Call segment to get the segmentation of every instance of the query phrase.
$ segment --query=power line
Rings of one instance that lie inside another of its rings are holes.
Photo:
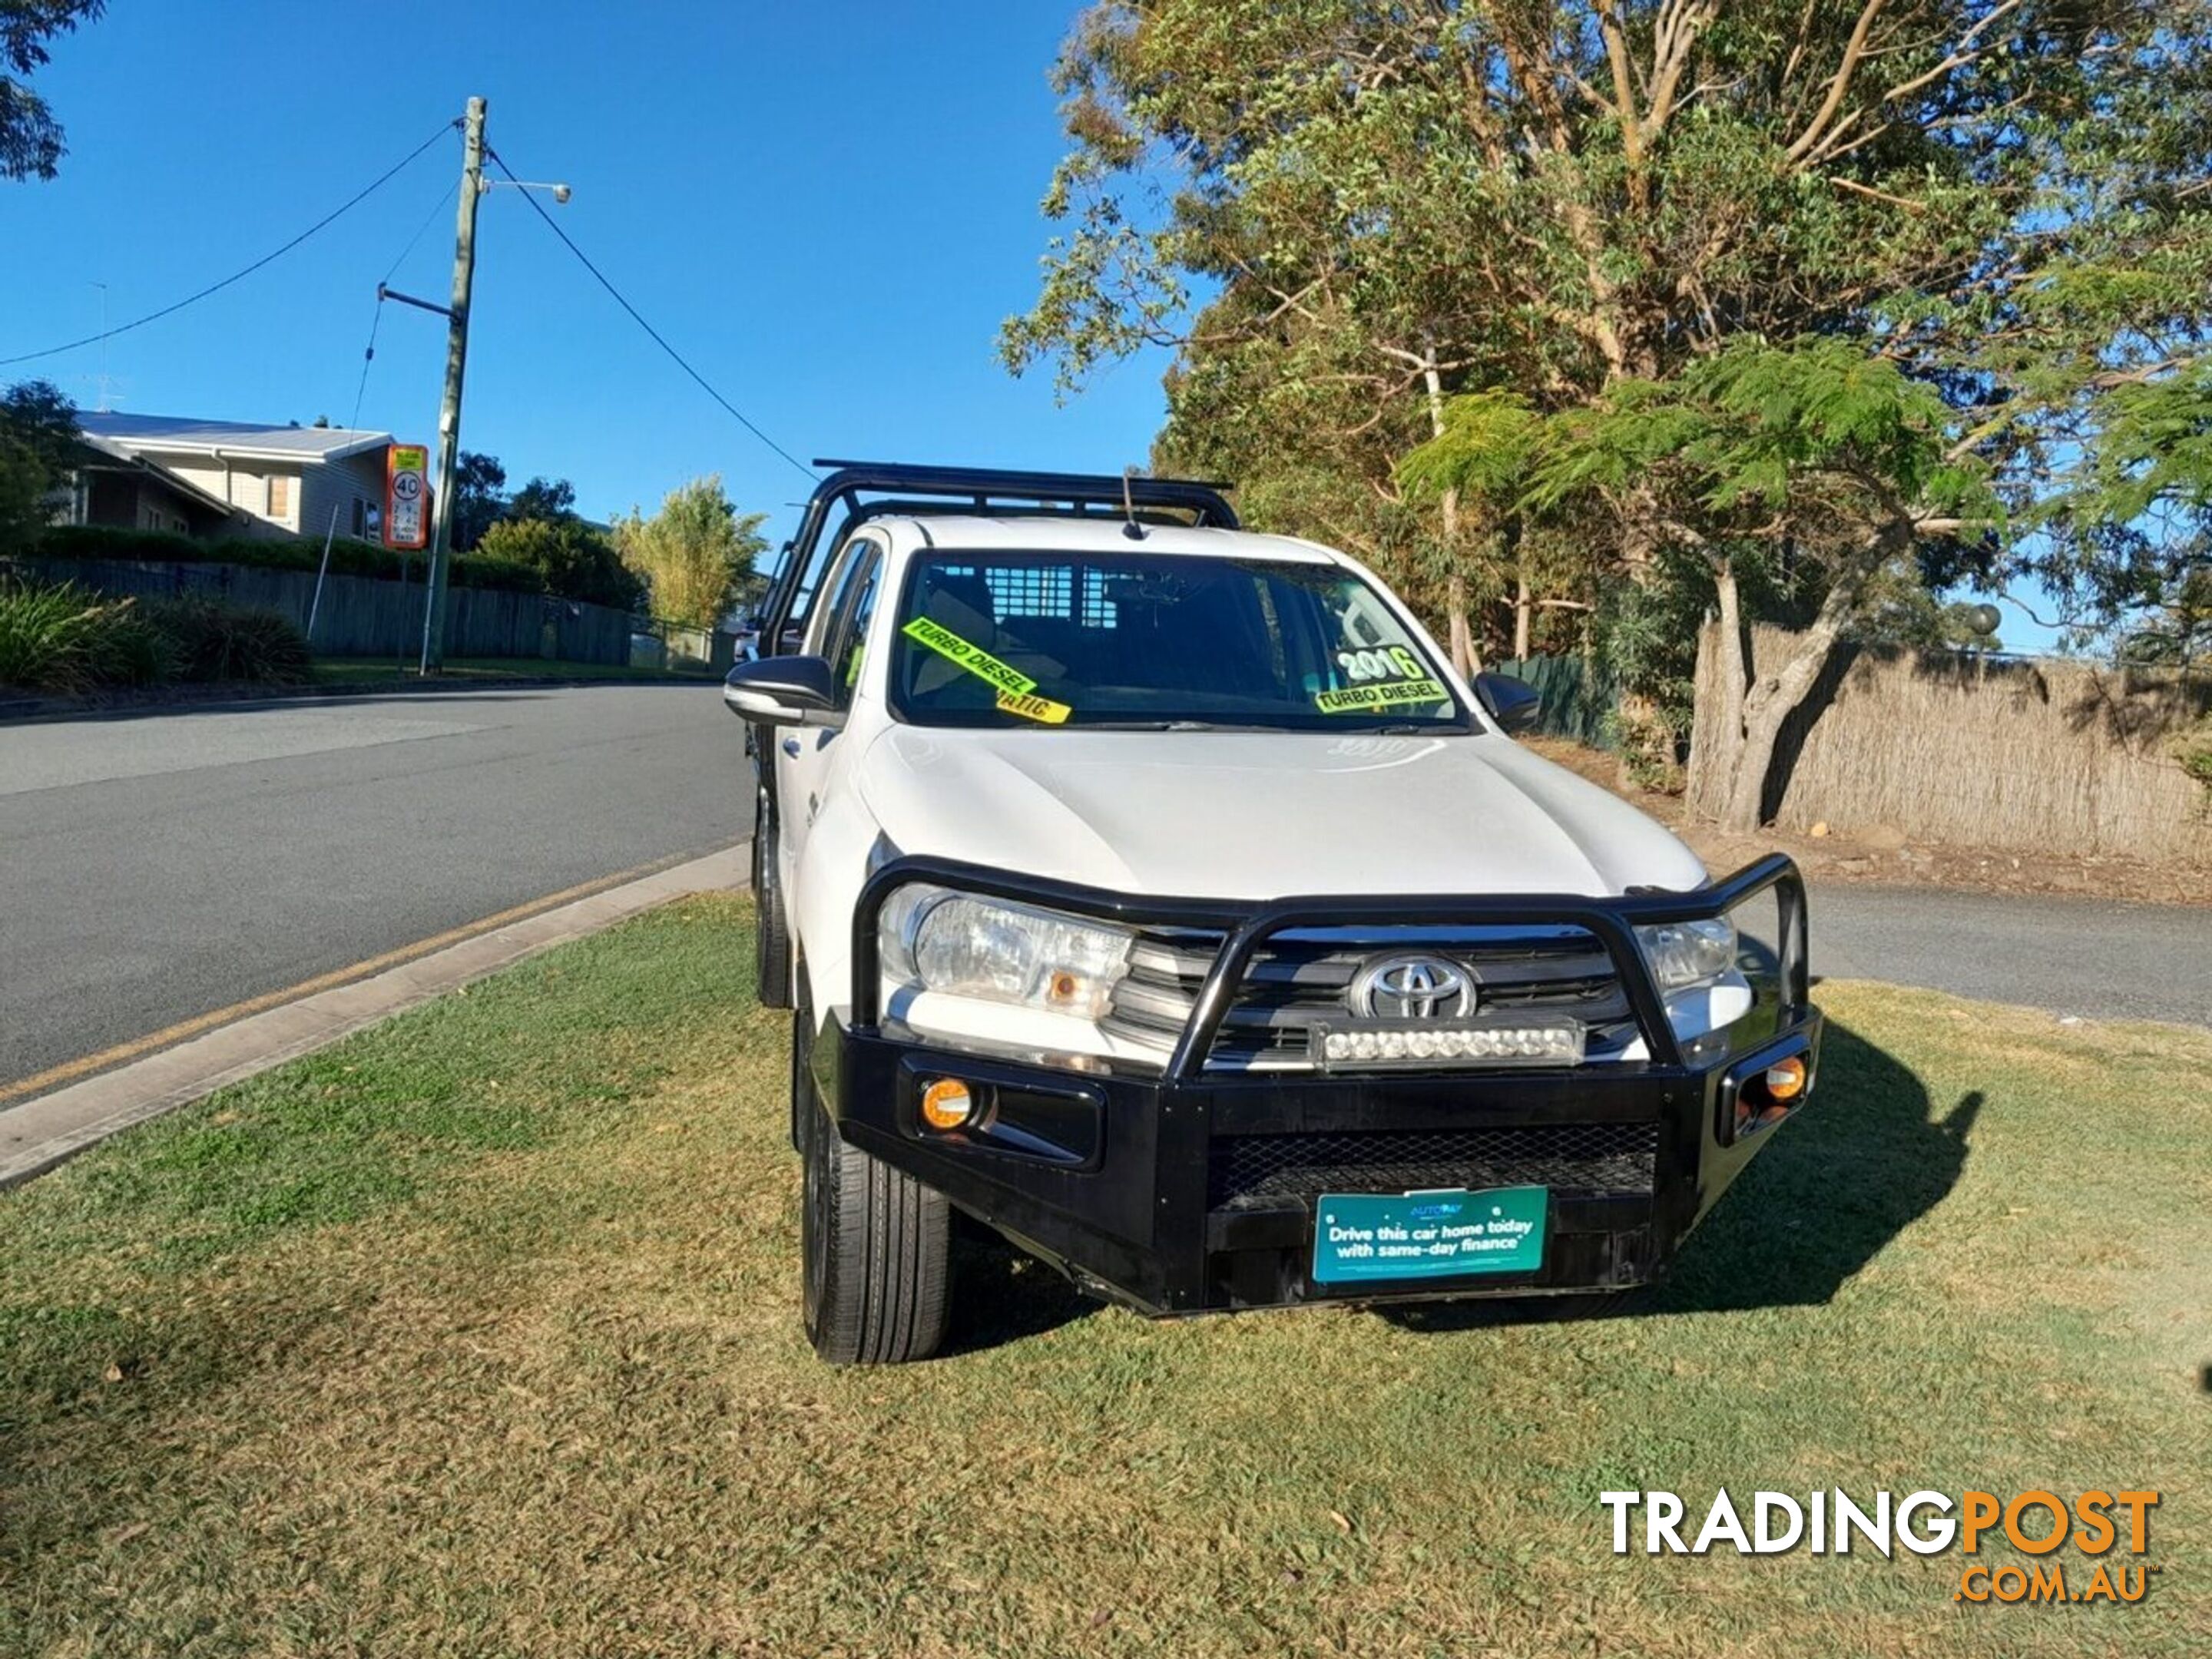
[[[458,191],[459,184],[457,180],[447,185],[433,207],[405,243],[382,281],[387,283],[397,272],[422,237]]]
[[[458,182],[447,185],[405,244],[380,283],[373,309],[372,325],[368,337],[355,406],[348,422],[349,428],[356,428],[373,362],[384,301],[384,289],[434,220],[458,191]]]
[[[815,472],[764,432],[710,384],[643,316],[570,238],[528,189],[519,191],[539,217],[627,313],[679,368],[754,437],[811,480],[817,479]],[[522,182],[498,154],[486,144],[485,152],[511,183]]]
[[[127,333],[181,310],[244,279],[301,245],[364,200],[441,140],[459,123],[451,121],[442,125],[408,155],[335,210],[277,248],[236,272],[172,304],[112,329],[51,348],[0,359],[0,366],[14,365],[63,353]]]

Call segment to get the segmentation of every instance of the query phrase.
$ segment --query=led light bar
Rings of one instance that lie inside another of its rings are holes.
[[[1585,1027],[1573,1021],[1533,1024],[1397,1021],[1315,1023],[1310,1029],[1310,1054],[1313,1063],[1324,1071],[1352,1068],[1577,1065],[1584,1059]]]

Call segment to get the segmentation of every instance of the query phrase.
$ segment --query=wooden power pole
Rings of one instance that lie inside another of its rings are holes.
[[[452,531],[459,460],[459,428],[475,256],[475,234],[478,202],[483,189],[482,174],[486,100],[480,96],[469,99],[464,123],[464,172],[460,187],[449,321],[448,349],[439,425],[440,452],[433,514],[434,524],[420,670],[426,676],[441,672],[444,660],[446,603],[452,551]]]

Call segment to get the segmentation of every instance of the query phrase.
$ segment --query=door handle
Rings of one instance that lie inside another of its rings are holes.
[[[781,747],[787,756],[794,758],[799,757],[802,752],[802,745],[796,737],[787,737],[781,740]]]

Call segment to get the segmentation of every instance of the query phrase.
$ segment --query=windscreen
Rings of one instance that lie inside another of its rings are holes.
[[[1469,729],[1469,722],[1432,660],[1371,586],[1334,564],[1151,554],[1130,552],[1060,554],[938,551],[914,561],[901,608],[890,671],[891,704],[901,719],[921,725],[1258,729],[1344,732]]]

